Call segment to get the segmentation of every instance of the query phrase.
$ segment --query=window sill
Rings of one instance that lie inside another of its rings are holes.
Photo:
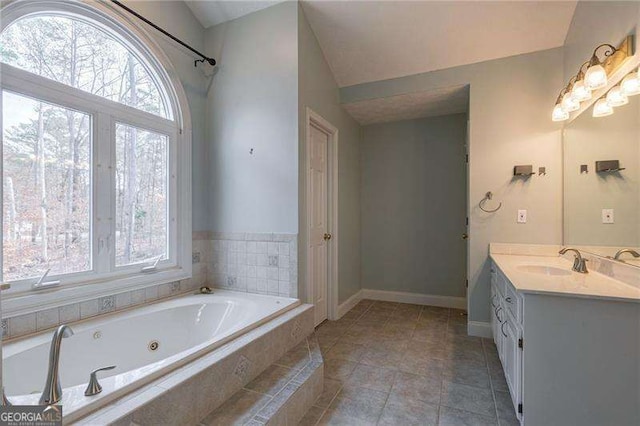
[[[122,277],[105,281],[62,286],[51,290],[32,291],[25,293],[3,296],[1,308],[2,318],[13,317],[19,315],[28,314],[70,304],[83,302],[101,297],[114,295],[123,292],[147,288],[167,283],[191,278],[191,274],[180,266],[148,274],[137,274],[133,276]]]

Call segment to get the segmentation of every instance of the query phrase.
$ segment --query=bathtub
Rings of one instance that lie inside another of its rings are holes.
[[[63,392],[61,402],[65,417],[73,412],[75,417],[92,411],[199,357],[300,304],[297,299],[216,290],[212,295],[188,295],[71,324],[74,335],[62,340],[59,370]],[[3,385],[12,404],[37,404],[46,378],[50,343],[53,332],[49,330],[29,337],[7,342],[3,345]],[[91,370],[115,364],[115,369],[99,373],[99,381],[103,388],[102,394],[85,398],[84,393]]]

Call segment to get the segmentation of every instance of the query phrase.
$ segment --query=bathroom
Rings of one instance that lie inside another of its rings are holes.
[[[640,425],[640,55],[638,51],[639,1],[429,1],[3,0],[0,4],[0,50],[3,176],[1,330],[1,424],[26,413],[38,413],[50,424],[107,425],[385,425]]]

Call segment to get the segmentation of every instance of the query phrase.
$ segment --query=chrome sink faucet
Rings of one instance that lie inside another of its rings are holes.
[[[564,248],[559,251],[559,255],[563,255],[569,251],[575,252],[574,263],[572,267],[572,271],[583,273],[588,273],[588,270],[586,266],[587,259],[584,259],[581,254],[577,249],[571,248]]]
[[[66,325],[60,325],[54,332],[50,348],[48,371],[43,392],[39,402],[40,405],[51,405],[56,403],[62,398],[62,390],[60,382],[60,377],[58,372],[59,368],[60,351],[62,339],[72,336],[74,334],[72,329]]]
[[[632,249],[621,249],[615,254],[614,259],[619,261],[624,262],[624,261],[620,259],[621,255],[625,253],[629,253],[630,254],[635,258],[636,258],[640,257],[640,253]]]

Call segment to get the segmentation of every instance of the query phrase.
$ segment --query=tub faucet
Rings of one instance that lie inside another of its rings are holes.
[[[614,260],[618,260],[622,262],[624,262],[624,261],[620,259],[620,256],[625,253],[629,253],[630,254],[635,258],[636,258],[640,257],[640,253],[632,249],[621,249],[615,254],[614,259]]]
[[[569,248],[564,248],[559,251],[559,254],[564,255],[567,251],[572,251],[576,253],[573,266],[572,267],[572,271],[583,273],[588,273],[586,265],[587,259],[584,259],[581,254],[577,249]]]
[[[68,325],[60,325],[54,332],[50,348],[48,372],[46,378],[45,387],[39,402],[40,405],[51,405],[56,403],[62,398],[62,390],[58,371],[59,369],[59,365],[60,351],[62,339],[73,335],[73,331]]]

